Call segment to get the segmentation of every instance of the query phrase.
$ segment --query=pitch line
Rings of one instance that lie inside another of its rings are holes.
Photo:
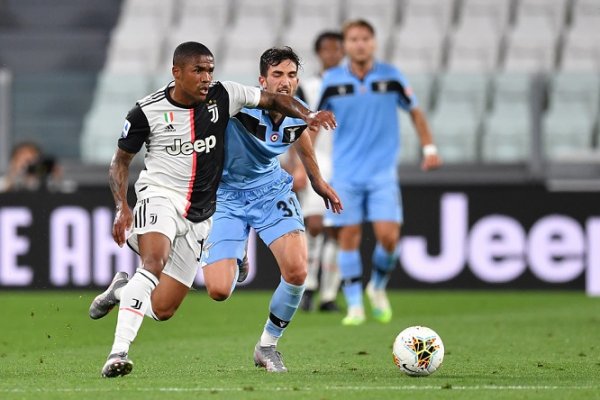
[[[423,386],[413,385],[399,386],[330,386],[314,388],[308,387],[278,387],[266,388],[242,387],[192,387],[188,388],[182,387],[136,388],[118,389],[113,387],[107,388],[0,388],[0,393],[91,393],[114,392],[120,393],[131,392],[146,392],[150,391],[171,392],[235,392],[254,391],[258,392],[262,391],[279,392],[310,392],[327,390],[334,391],[385,391],[389,390],[398,391],[431,391],[450,390],[471,391],[476,390],[505,391],[536,390],[544,391],[563,390],[599,390],[600,386],[569,386],[547,385],[481,385],[467,386],[463,385],[455,386],[449,386],[429,385]]]

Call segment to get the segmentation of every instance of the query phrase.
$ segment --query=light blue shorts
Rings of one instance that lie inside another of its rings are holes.
[[[294,231],[304,231],[303,217],[298,200],[292,190],[292,177],[286,174],[280,180],[253,190],[229,190],[219,189],[217,193],[217,207],[213,219],[213,226],[204,248],[202,265],[210,264],[220,260],[234,258],[239,260],[243,258],[250,229],[252,227],[267,246],[280,237],[287,233]]]
[[[370,222],[379,221],[388,221],[402,223],[403,219],[403,211],[400,186],[396,180],[392,180],[385,182],[371,183],[363,185],[353,184],[337,184],[332,181],[332,185],[341,199],[344,208],[341,214],[334,214],[331,210],[327,210],[324,222],[326,226],[331,226],[336,227],[361,224],[366,221]]]

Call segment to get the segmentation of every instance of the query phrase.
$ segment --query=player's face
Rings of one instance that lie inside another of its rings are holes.
[[[183,66],[173,66],[173,74],[176,84],[180,90],[179,95],[184,96],[188,103],[195,103],[205,101],[209,90],[209,86],[213,79],[214,65],[214,57],[206,55],[202,55],[190,58]]]
[[[328,69],[338,65],[344,56],[342,44],[339,40],[333,39],[323,39],[320,45],[319,50],[317,54],[322,63],[323,69]]]
[[[285,94],[293,96],[297,89],[299,82],[297,71],[298,67],[292,60],[285,60],[275,66],[271,66],[267,69],[267,77],[259,76],[259,82],[264,90],[268,92]]]
[[[360,26],[355,26],[348,29],[345,35],[344,42],[344,50],[352,62],[361,63],[370,61],[374,56],[376,45],[374,36],[367,28]]]

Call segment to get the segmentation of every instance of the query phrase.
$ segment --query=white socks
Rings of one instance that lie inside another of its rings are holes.
[[[341,278],[339,270],[337,266],[337,253],[338,247],[336,241],[332,239],[328,239],[323,246],[321,280],[321,287],[320,291],[321,295],[321,303],[335,301],[338,293]]]
[[[141,326],[144,316],[147,315],[156,319],[151,310],[150,299],[151,292],[158,284],[158,278],[148,271],[143,269],[138,269],[134,275],[122,289],[120,295],[120,305],[115,333],[115,338],[111,352],[112,353],[128,352],[130,345],[135,338]],[[149,308],[150,314],[147,313]]]
[[[260,341],[260,346],[263,347],[273,346],[277,346],[277,345],[279,338],[272,335],[265,330],[264,330],[261,336]]]
[[[321,234],[317,236],[313,236],[306,232],[306,237],[308,253],[308,263],[307,276],[305,280],[305,286],[306,290],[314,291],[318,288],[319,284],[318,280],[319,268],[321,261],[321,251],[323,246],[324,236]]]

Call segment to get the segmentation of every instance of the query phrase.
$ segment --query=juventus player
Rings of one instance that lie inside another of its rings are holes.
[[[311,127],[335,127],[335,119],[330,112],[312,112],[290,96],[265,92],[258,89],[231,82],[212,82],[214,67],[214,57],[208,48],[198,42],[187,42],[179,45],[174,51],[172,73],[175,80],[164,88],[140,100],[128,113],[118,146],[110,165],[109,180],[116,207],[116,214],[113,226],[113,238],[120,247],[126,243],[140,255],[142,265],[128,281],[126,273],[118,272],[107,290],[95,298],[90,307],[90,318],[101,318],[120,302],[119,312],[113,345],[107,360],[102,369],[102,377],[114,377],[129,374],[134,366],[127,354],[145,316],[158,320],[167,320],[174,314],[188,292],[193,282],[204,242],[211,228],[211,218],[216,206],[216,193],[223,167],[225,130],[228,120],[245,106],[276,110],[283,114],[302,119]],[[127,204],[128,171],[131,160],[145,143],[147,151],[145,165],[135,185],[137,203],[132,213]],[[127,238],[125,233],[133,225]]]
[[[244,108],[232,117],[227,128],[227,145],[223,177],[217,193],[217,208],[214,218],[215,225],[209,236],[203,260],[203,271],[207,290],[213,299],[221,301],[228,298],[235,286],[238,271],[237,260],[243,259],[250,227],[254,228],[260,237],[273,253],[281,272],[281,280],[272,297],[269,307],[269,314],[261,337],[255,347],[254,363],[270,372],[287,372],[276,344],[296,312],[302,296],[307,270],[307,248],[302,213],[297,199],[292,190],[292,177],[282,169],[277,157],[293,145],[306,169],[313,188],[324,204],[334,212],[340,212],[341,204],[336,194],[321,176],[306,124],[302,119],[286,117],[279,112]],[[294,95],[298,86],[299,58],[290,47],[268,49],[261,55],[259,82],[264,92]]]

